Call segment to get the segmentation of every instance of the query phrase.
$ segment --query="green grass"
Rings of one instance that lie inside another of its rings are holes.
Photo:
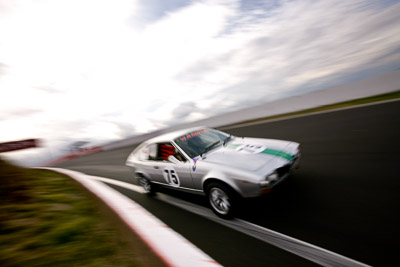
[[[221,129],[232,126],[238,126],[244,124],[256,122],[265,121],[301,115],[318,112],[343,108],[360,105],[389,100],[396,99],[400,98],[400,91],[384,94],[371,97],[357,99],[349,101],[328,105],[318,107],[294,112],[277,115],[248,120],[232,124],[222,126]]]
[[[0,266],[139,266],[135,260],[135,252],[132,248],[124,239],[109,217],[99,207],[99,202],[88,192],[70,178],[52,171],[33,169],[27,169],[13,166],[0,159],[0,262]]]

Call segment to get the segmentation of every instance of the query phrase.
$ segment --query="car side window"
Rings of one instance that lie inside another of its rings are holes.
[[[138,158],[141,160],[155,160],[157,156],[157,148],[156,144],[151,144],[146,146],[139,151]]]
[[[148,160],[157,160],[158,158],[157,148],[157,144],[151,144],[148,146],[149,150],[149,155]]]
[[[185,159],[179,151],[170,143],[162,143],[158,144],[158,160],[167,161],[168,161],[168,157],[172,155],[173,156],[179,160],[182,161],[186,161]]]
[[[158,144],[158,158],[159,160],[168,161],[168,157],[171,155],[174,155],[175,151],[175,146],[174,148],[171,144],[165,143],[160,143],[162,144]]]
[[[170,143],[160,143],[156,144],[152,144],[148,145],[141,150],[140,150],[139,154],[139,158],[140,160],[161,161],[168,161],[168,156],[172,155],[177,159],[180,161],[185,162],[186,160],[184,156]]]
[[[176,152],[174,156],[176,156],[174,157],[180,161],[185,162],[187,161],[185,157],[178,151],[176,149]]]
[[[138,153],[138,156],[139,160],[148,160],[149,158],[149,146],[144,146],[146,147],[141,148]]]
[[[168,161],[168,157],[172,155],[176,158],[181,161],[186,161],[185,157],[170,143],[159,143],[157,144],[151,144],[144,148],[141,152],[140,158],[143,160],[162,161]]]

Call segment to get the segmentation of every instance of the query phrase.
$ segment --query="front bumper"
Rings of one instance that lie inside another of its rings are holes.
[[[263,181],[259,183],[260,186],[259,195],[263,195],[268,193],[272,190],[271,189],[285,180],[289,177],[294,169],[298,169],[299,167],[300,157],[300,153],[297,153],[294,159],[289,163],[281,167],[276,169],[275,173],[277,174],[277,178],[276,179]]]

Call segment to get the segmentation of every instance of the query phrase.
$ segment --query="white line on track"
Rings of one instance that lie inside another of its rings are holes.
[[[140,186],[120,181],[113,179],[101,177],[95,176],[90,176],[88,175],[87,177],[94,180],[100,181],[111,184],[119,186],[136,192],[141,193],[145,193],[144,189]]]
[[[225,220],[218,217],[209,209],[159,192],[155,198],[193,213],[207,218],[213,221],[260,240],[314,262],[323,266],[339,266],[370,267],[368,265],[333,252],[300,240],[277,232],[251,223],[240,219]],[[139,186],[111,179],[92,176],[87,176],[96,180],[115,185],[140,193],[144,193],[144,190]]]

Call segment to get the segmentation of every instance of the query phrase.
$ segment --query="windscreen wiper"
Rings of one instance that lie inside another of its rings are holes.
[[[200,155],[202,156],[200,157],[202,157],[204,153],[208,152],[210,150],[216,145],[220,143],[220,140],[217,141],[206,147]]]

